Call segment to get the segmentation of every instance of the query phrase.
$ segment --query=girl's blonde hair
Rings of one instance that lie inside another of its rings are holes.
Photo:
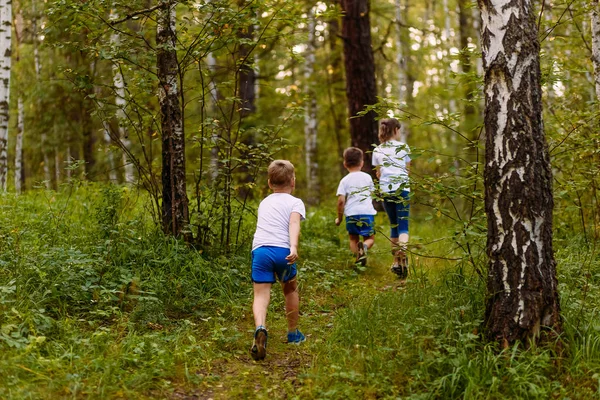
[[[397,119],[393,118],[388,118],[380,120],[379,132],[378,135],[380,142],[386,142],[392,138],[395,134],[397,128],[398,130],[401,126],[400,123]]]

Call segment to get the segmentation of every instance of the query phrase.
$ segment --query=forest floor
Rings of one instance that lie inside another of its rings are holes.
[[[340,311],[352,306],[352,301],[359,295],[366,303],[380,292],[391,291],[419,290],[412,280],[401,281],[388,269],[392,259],[387,250],[384,257],[373,249],[368,261],[368,266],[361,270],[355,268],[350,253],[334,262],[346,275],[333,289],[326,291],[307,290],[311,294],[305,294],[306,285],[300,285],[305,289],[301,295],[301,308],[300,327],[308,340],[298,345],[287,344],[286,325],[283,309],[270,307],[268,318],[269,338],[266,359],[261,361],[255,361],[251,358],[249,350],[252,342],[253,326],[252,316],[250,312],[236,325],[230,328],[245,333],[232,345],[238,349],[235,355],[228,358],[214,360],[209,367],[194,373],[206,379],[200,388],[177,388],[170,398],[187,400],[198,399],[206,400],[215,399],[248,398],[284,398],[295,397],[290,392],[299,393],[302,385],[311,382],[305,375],[312,369],[322,350],[321,344],[329,339],[329,334],[336,323],[336,319]],[[281,288],[275,284],[272,289],[273,294]],[[248,298],[247,309],[251,308],[252,298]],[[301,267],[298,280],[302,282]],[[310,295],[311,300],[307,306],[306,301]]]

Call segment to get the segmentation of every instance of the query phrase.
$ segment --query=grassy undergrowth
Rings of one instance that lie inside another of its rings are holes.
[[[254,363],[248,356],[252,327],[248,248],[228,257],[196,251],[157,233],[142,196],[126,189],[82,186],[62,193],[35,191],[19,197],[2,196],[0,204],[0,399],[97,398],[101,399],[174,398],[482,398],[598,398],[600,370],[600,261],[594,247],[574,239],[555,240],[564,324],[564,352],[559,358],[550,348],[508,349],[502,352],[480,339],[485,293],[483,281],[462,261],[443,258],[462,258],[452,241],[456,230],[440,221],[413,222],[412,274],[404,287],[386,270],[391,259],[385,237],[385,222],[381,214],[376,220],[381,228],[366,271],[353,270],[343,229],[332,224],[333,209],[310,210],[302,229],[300,279],[302,303],[301,327],[309,339],[300,347],[284,345],[285,327],[282,295],[274,289],[269,316],[269,353],[264,363]],[[482,243],[472,243],[471,249],[481,248]],[[251,225],[242,234],[252,235]]]

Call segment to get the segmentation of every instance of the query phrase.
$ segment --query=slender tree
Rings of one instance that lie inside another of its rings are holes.
[[[187,241],[191,240],[187,228],[189,224],[189,216],[188,199],[186,191],[185,140],[181,107],[179,101],[179,87],[178,74],[179,68],[176,50],[177,39],[176,32],[176,2],[171,0],[161,0],[162,7],[158,10],[157,27],[157,74],[159,82],[158,94],[161,113],[162,152],[162,220],[164,232],[177,237],[183,236]]]
[[[319,189],[317,149],[317,140],[318,136],[317,127],[317,100],[314,88],[315,50],[316,50],[315,33],[315,20],[314,9],[310,7],[307,16],[308,39],[306,44],[304,77],[305,79],[305,95],[306,99],[304,131],[305,139],[305,161],[308,197],[307,200],[309,204],[316,204],[319,199]]]
[[[14,173],[15,193],[21,193],[23,184],[23,147],[24,125],[24,107],[22,89],[23,85],[19,85],[20,87],[18,91],[17,131],[15,147],[15,164]],[[15,62],[16,64],[20,63],[21,47],[23,39],[23,29],[24,27],[22,11],[22,7],[19,6],[15,18],[15,41],[16,53]]]
[[[552,246],[552,214],[553,208],[552,177],[549,154],[545,140],[542,117],[541,84],[538,31],[531,2],[524,0],[478,0],[482,18],[482,55],[485,74],[485,104],[486,160],[484,173],[485,185],[485,206],[488,222],[487,253],[489,258],[488,291],[485,320],[488,338],[507,345],[517,341],[527,342],[538,339],[541,333],[561,332],[560,308],[557,288],[556,267]]]
[[[113,79],[113,84],[115,93],[116,116],[118,124],[118,139],[122,148],[122,160],[124,167],[126,183],[133,183],[135,179],[133,163],[127,158],[127,153],[131,148],[131,143],[126,126],[126,115],[125,110],[127,105],[125,83],[119,62],[114,61],[112,65]],[[113,30],[110,37],[110,42],[113,47],[118,47],[121,41],[119,30]],[[110,20],[118,20],[118,15],[114,7],[110,13]]]
[[[592,0],[591,19],[592,45],[592,60],[594,68],[594,79],[596,96],[596,100],[600,102],[600,8],[598,0]]]
[[[12,32],[12,4],[11,0],[0,0],[0,190],[7,191],[7,182],[8,158],[7,154],[8,140],[8,130],[10,90],[11,56]]]
[[[365,106],[377,103],[377,96],[375,76],[375,69],[371,37],[369,0],[341,0],[343,14],[342,23],[342,35],[344,43],[344,61],[346,73],[346,91],[350,121],[350,131],[352,146],[360,148],[366,153],[364,170],[374,175],[370,154],[374,144],[378,144],[378,126],[375,112],[371,111],[359,117],[358,113],[365,110]]]

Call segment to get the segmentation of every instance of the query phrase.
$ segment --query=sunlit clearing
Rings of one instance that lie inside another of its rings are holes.
[[[295,54],[299,54],[303,53],[306,49],[306,45],[304,44],[298,44],[293,47],[292,50]]]
[[[318,12],[323,12],[327,11],[327,4],[323,2],[317,2],[315,6]]]
[[[387,116],[390,118],[395,118],[395,115],[393,111],[392,110],[388,110],[387,112]]]
[[[416,51],[419,50],[420,46],[418,43],[416,43],[412,45],[411,48],[411,49]]]
[[[388,95],[391,94],[392,90],[392,86],[393,85],[389,84],[385,87],[385,91]]]

